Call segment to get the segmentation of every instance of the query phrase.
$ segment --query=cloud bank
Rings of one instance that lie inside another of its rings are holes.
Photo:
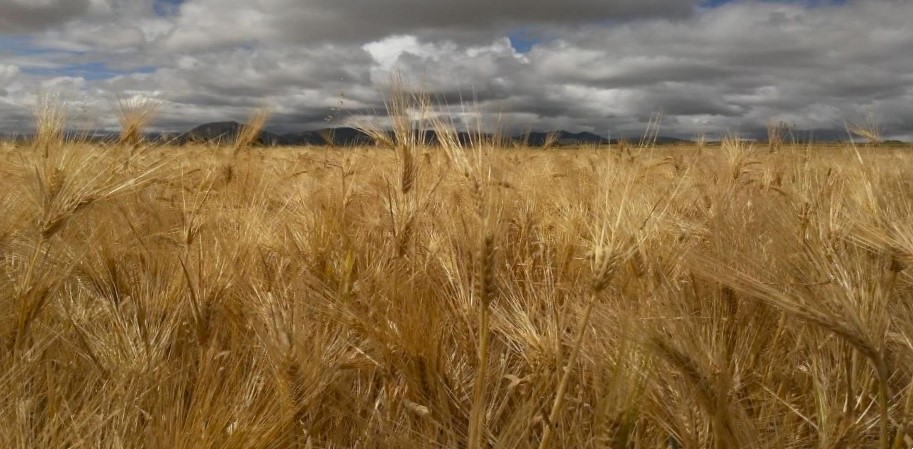
[[[450,1],[382,0],[190,0],[186,1],[68,0],[0,0],[0,131],[27,126],[29,106],[41,90],[61,91],[98,127],[116,127],[107,104],[118,93],[148,92],[168,99],[157,127],[178,130],[209,120],[244,119],[255,108],[268,104],[274,111],[271,127],[280,131],[323,127],[339,107],[352,113],[381,108],[389,74],[398,70],[446,104],[472,99],[483,112],[503,113],[504,121],[517,129],[563,129],[635,136],[642,131],[652,112],[664,111],[663,134],[687,137],[700,133],[757,132],[771,119],[790,122],[803,129],[839,129],[844,121],[874,110],[888,135],[913,138],[913,98],[913,1],[863,0],[841,2],[737,1],[710,4],[688,0]]]

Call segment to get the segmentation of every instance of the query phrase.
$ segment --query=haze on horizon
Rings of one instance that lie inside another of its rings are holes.
[[[109,104],[118,95],[152,95],[168,101],[154,125],[154,130],[182,130],[207,121],[244,120],[254,109],[268,104],[273,112],[268,128],[284,132],[328,126],[327,117],[381,109],[390,73],[400,71],[459,112],[457,101],[471,98],[487,114],[505,113],[501,121],[517,129],[587,131],[602,135],[637,135],[657,110],[664,112],[661,134],[688,138],[698,133],[759,132],[769,120],[785,121],[800,129],[837,129],[873,110],[887,138],[913,139],[913,2],[898,0],[801,1],[603,0],[505,0],[499,1],[333,0],[0,0],[0,132],[17,132],[31,127],[32,110],[40,92],[56,92],[66,99],[85,127],[117,129]]]

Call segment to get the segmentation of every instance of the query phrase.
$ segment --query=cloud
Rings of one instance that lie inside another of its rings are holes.
[[[73,22],[82,22],[82,24],[115,19],[127,19],[153,12],[154,0],[0,0],[0,34],[21,34],[52,30]]]
[[[511,1],[294,0],[188,0],[168,14],[160,15],[152,1],[91,0],[87,9],[51,29],[29,33],[30,43],[43,52],[19,51],[2,60],[17,67],[13,80],[0,85],[7,93],[0,105],[0,118],[16,105],[27,105],[29,91],[56,83],[90,99],[105,124],[115,125],[105,110],[107,99],[122,90],[162,91],[170,102],[162,111],[160,127],[181,129],[208,120],[242,119],[264,103],[274,106],[272,126],[285,130],[326,126],[325,118],[341,105],[354,113],[383,107],[383,97],[390,74],[398,69],[446,105],[473,99],[486,114],[504,113],[504,120],[516,128],[563,128],[637,137],[654,111],[665,111],[662,133],[687,137],[703,132],[760,131],[770,118],[790,121],[802,128],[836,128],[869,108],[875,110],[889,134],[909,134],[913,117],[913,29],[906,18],[913,17],[913,1],[860,0],[841,3],[737,1],[710,8],[699,1],[640,1],[570,0],[560,4],[547,0]],[[101,63],[111,75],[74,82],[73,67]],[[535,42],[528,51],[518,52],[507,37],[518,29]],[[7,66],[0,65],[0,83]]]
[[[19,73],[19,69],[17,66],[6,64],[0,63],[0,84],[5,84],[12,81]]]
[[[0,0],[0,34],[28,32],[45,29],[79,17],[87,13],[91,5],[90,0]]]
[[[110,57],[115,52],[122,54],[129,52],[145,51],[158,46],[158,40],[174,30],[174,18],[160,15],[156,0],[90,0],[91,8],[76,20],[71,20],[39,33],[32,33],[32,41],[35,46],[75,52],[98,54],[106,51]]]
[[[261,0],[255,3],[244,0],[190,0],[181,5],[179,22],[167,43],[175,48],[187,49],[261,41],[283,42],[304,45],[317,42],[362,43],[376,40],[392,35],[414,35],[429,39],[445,37],[457,41],[479,43],[504,34],[508,29],[520,27],[529,28],[563,24],[594,23],[658,17],[684,17],[694,12],[700,0],[566,0],[558,4],[551,0],[468,0],[458,1],[396,0],[312,0],[305,2],[294,0]]]

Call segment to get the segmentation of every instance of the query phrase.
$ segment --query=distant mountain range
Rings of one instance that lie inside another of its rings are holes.
[[[349,127],[341,127],[281,134],[262,130],[255,142],[264,146],[319,146],[326,145],[347,146],[371,144],[374,139],[357,129]],[[196,142],[231,142],[246,125],[233,121],[204,123],[185,132],[165,133],[147,133],[146,138],[151,141],[184,144]],[[608,140],[598,135],[587,132],[573,133],[568,131],[560,130],[553,132],[531,132],[504,139],[505,143],[512,142],[523,145],[544,146],[554,133],[554,145],[561,146],[618,144],[619,139]],[[846,140],[846,133],[841,134],[834,131],[816,130],[814,131],[796,132],[796,136],[809,136],[804,138],[798,137],[796,143],[841,141]],[[101,142],[111,141],[117,138],[117,133],[104,131],[92,131],[88,132],[70,132],[67,136]],[[660,136],[655,139],[658,145],[689,143],[691,140]],[[458,139],[465,144],[478,137],[477,133],[459,132]],[[425,142],[436,143],[436,132],[428,129],[425,133]],[[12,139],[28,137],[0,134],[0,139]],[[627,139],[634,144],[638,144],[639,138]],[[491,139],[492,135],[482,135]]]
[[[358,129],[347,127],[341,127],[283,134],[278,134],[263,130],[256,142],[262,145],[293,146],[310,145],[324,145],[331,144],[340,146],[369,144],[373,142],[372,138]],[[246,126],[235,121],[205,123],[188,131],[174,136],[170,139],[178,143],[231,141]],[[589,132],[574,133],[562,130],[555,132],[555,145],[609,144],[607,139]],[[524,135],[514,136],[507,140],[534,146],[544,146],[552,133],[532,132]],[[463,143],[469,143],[479,135],[466,132],[459,132],[457,137]],[[663,144],[687,142],[686,140],[669,137],[658,137],[657,144]],[[437,141],[436,131],[427,130],[424,137],[426,142],[433,143]],[[613,139],[612,143],[617,143],[618,139]],[[491,139],[492,135],[483,135]]]
[[[373,143],[373,139],[362,131],[349,127],[340,127],[280,134],[265,130],[261,131],[255,143],[265,146],[321,146],[330,144],[338,146],[364,145]],[[146,137],[148,141],[182,144],[200,142],[231,142],[246,125],[233,121],[221,121],[202,124],[184,132],[147,133]],[[610,144],[607,139],[589,132],[574,133],[562,130],[554,132],[554,146]],[[532,146],[544,146],[552,132],[531,132],[504,139],[505,143],[510,142]],[[118,136],[117,132],[101,131],[68,132],[68,137],[99,142],[114,141]],[[458,132],[458,138],[461,143],[467,144],[478,137],[477,133]],[[669,137],[658,137],[657,144],[664,144],[689,142],[685,140]],[[437,140],[436,131],[427,130],[424,137],[426,142],[434,144]],[[17,136],[0,134],[0,139],[29,138],[22,135]],[[491,134],[484,134],[483,138],[493,138]],[[618,144],[618,139],[613,139],[611,143]],[[631,140],[636,144],[636,138]]]

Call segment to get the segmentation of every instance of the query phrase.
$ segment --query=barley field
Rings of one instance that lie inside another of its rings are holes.
[[[910,149],[863,145],[767,144],[725,139],[719,144],[535,149],[499,145],[483,139],[463,144],[439,125],[440,143],[426,146],[402,132],[373,148],[260,148],[242,135],[235,144],[151,145],[129,134],[119,143],[65,142],[59,133],[40,134],[34,142],[0,143],[0,448],[901,448],[913,445],[913,268],[913,154]]]

